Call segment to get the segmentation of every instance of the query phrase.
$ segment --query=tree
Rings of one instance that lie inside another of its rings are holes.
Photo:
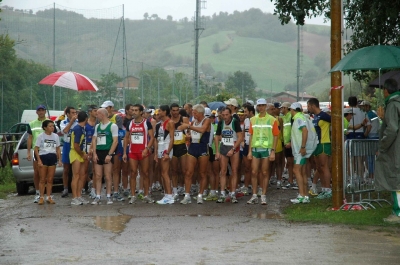
[[[167,18],[168,21],[173,21],[173,17],[170,15],[168,15]]]
[[[159,18],[157,14],[152,14],[151,17],[152,19],[156,20],[160,19]]]
[[[343,0],[345,18],[345,27],[352,30],[352,34],[348,43],[346,43],[346,53],[363,47],[380,44],[400,46],[400,16],[398,15],[400,10],[400,1],[374,0]],[[306,0],[302,1],[282,0],[271,0],[275,6],[274,14],[278,16],[282,24],[288,24],[292,16],[297,24],[304,25],[306,16],[309,18],[323,15],[325,18],[330,19],[330,0]],[[368,80],[368,75],[361,73],[352,72],[356,80]]]
[[[97,84],[100,90],[100,92],[103,96],[103,98],[110,100],[116,100],[112,97],[117,94],[117,86],[116,88],[117,83],[122,81],[122,78],[115,73],[111,72],[112,73],[105,74],[101,74],[101,79],[99,83]]]
[[[247,72],[236,71],[233,75],[229,75],[227,81],[226,79],[225,86],[227,91],[236,95],[242,98],[242,94],[245,98],[254,98],[255,89],[257,85],[256,84],[253,79],[251,75]]]
[[[144,18],[146,21],[149,17],[149,14],[147,13],[148,12],[144,13]]]

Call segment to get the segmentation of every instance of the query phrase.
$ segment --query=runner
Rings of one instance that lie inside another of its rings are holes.
[[[232,203],[238,203],[235,194],[236,189],[237,185],[238,173],[239,159],[240,149],[240,145],[243,140],[243,135],[242,130],[240,126],[240,121],[233,117],[231,109],[225,107],[222,111],[222,120],[218,123],[218,127],[216,132],[215,143],[218,148],[216,148],[216,154],[215,156],[217,160],[220,160],[220,181],[221,193],[220,197],[217,201],[217,203],[224,203],[226,199],[225,189],[226,185],[227,171],[228,163],[229,161],[232,169],[232,173],[230,177],[230,197]],[[219,144],[221,140],[221,146]]]
[[[208,148],[209,152],[209,158],[208,175],[209,177],[208,182],[210,186],[210,191],[208,195],[204,199],[204,200],[209,201],[214,201],[218,200],[217,190],[218,190],[219,181],[220,165],[220,161],[216,159],[215,155],[216,151],[215,143],[214,139],[218,124],[216,123],[215,122],[216,118],[215,113],[216,115],[216,110],[213,114],[213,111],[211,115],[209,118],[211,120],[211,124],[210,139]]]
[[[171,183],[169,175],[170,161],[172,157],[173,153],[173,147],[174,139],[175,125],[173,121],[169,118],[170,113],[170,109],[168,105],[161,105],[159,109],[159,115],[161,122],[156,125],[155,142],[155,155],[154,160],[160,164],[161,175],[163,180],[164,192],[165,196],[161,200],[157,201],[157,204],[173,204],[174,200],[171,189]]]
[[[89,116],[86,124],[85,125],[86,138],[85,140],[86,146],[85,150],[88,155],[88,159],[85,160],[84,163],[85,170],[86,180],[89,180],[88,185],[88,192],[90,192],[90,196],[93,200],[96,196],[96,194],[93,182],[95,174],[93,165],[94,164],[90,165],[90,161],[92,161],[92,157],[93,155],[94,154],[90,153],[91,149],[92,138],[94,133],[95,126],[97,123],[97,111],[98,107],[95,105],[90,105],[87,112]],[[89,166],[93,167],[92,168],[92,179],[89,178]]]
[[[71,149],[69,155],[70,161],[72,165],[72,171],[73,175],[71,185],[72,193],[72,197],[71,205],[78,205],[87,204],[90,202],[85,199],[81,197],[81,192],[84,184],[85,178],[85,168],[84,164],[88,157],[85,148],[85,140],[86,136],[85,127],[88,117],[86,112],[80,111],[77,116],[78,124],[72,129],[71,138]]]
[[[114,103],[111,101],[106,101],[100,106],[106,109],[108,113],[108,117],[111,122],[117,125],[118,129],[118,143],[117,148],[113,157],[113,169],[112,173],[113,187],[113,201],[124,201],[125,199],[120,195],[119,190],[120,183],[121,179],[121,165],[123,148],[123,144],[122,142],[125,135],[125,131],[123,128],[123,121],[122,117],[114,113]]]
[[[185,179],[185,198],[179,203],[184,204],[191,203],[190,193],[190,189],[192,181],[192,177],[196,166],[198,163],[198,168],[200,179],[200,190],[198,194],[197,201],[198,204],[202,204],[203,202],[202,194],[205,188],[206,177],[207,169],[207,165],[209,160],[208,147],[209,140],[211,127],[211,120],[206,118],[204,115],[205,110],[203,106],[199,104],[193,106],[193,125],[183,124],[178,128],[179,130],[190,129],[191,141],[188,151],[187,165]]]
[[[247,203],[252,204],[258,203],[257,190],[257,179],[260,163],[261,165],[262,180],[260,184],[262,186],[261,203],[263,205],[267,205],[266,196],[270,175],[270,162],[275,160],[275,150],[279,134],[278,121],[272,116],[267,113],[266,110],[267,103],[265,99],[261,98],[257,100],[257,105],[259,114],[250,119],[251,122],[249,131],[250,135],[249,146],[249,152],[248,157],[252,162],[252,182],[253,194],[251,198]]]
[[[184,176],[186,172],[187,148],[185,141],[185,132],[176,128],[180,127],[183,123],[188,124],[190,120],[186,117],[182,117],[179,113],[179,105],[175,103],[170,105],[171,113],[171,119],[174,123],[175,130],[174,133],[173,152],[173,156],[171,162],[172,179],[173,195],[175,201],[178,197],[178,191],[179,191],[184,189],[178,184],[183,184],[183,177],[180,178],[180,176]]]
[[[130,163],[125,161],[123,162],[121,166],[121,178],[123,193],[123,195],[127,197],[131,195],[130,185],[129,183],[130,167]],[[134,118],[134,105],[128,103],[125,107],[125,116],[123,120],[123,126],[127,131],[131,122]],[[127,148],[124,153],[128,156],[129,152],[129,148]],[[124,143],[126,140],[126,133],[125,136]]]
[[[52,194],[52,188],[56,165],[63,166],[60,160],[61,156],[59,136],[54,133],[55,126],[53,121],[49,120],[45,120],[42,124],[42,128],[44,132],[38,135],[35,145],[35,150],[34,148],[35,155],[38,159],[36,160],[40,177],[40,181],[39,185],[40,195],[38,203],[40,205],[44,205],[44,191],[46,187],[47,198],[46,199],[47,203],[51,204],[55,204]]]
[[[72,130],[77,124],[77,110],[73,107],[66,107],[65,112],[67,118],[61,121],[60,126],[61,131],[64,135],[64,141],[62,151],[62,161],[64,169],[63,174],[63,183],[64,189],[61,196],[63,198],[68,196],[68,186],[70,170],[71,166],[69,157],[69,153],[71,148],[71,142],[70,144]]]
[[[253,191],[250,187],[251,183],[251,160],[248,159],[249,147],[250,134],[249,133],[250,124],[250,120],[255,114],[255,110],[253,105],[247,104],[244,107],[245,118],[244,123],[244,142],[242,154],[243,158],[242,160],[244,167],[244,172],[245,176],[244,180],[244,184],[242,188],[242,192],[246,195]]]
[[[29,127],[27,133],[28,133],[27,148],[27,160],[30,161],[32,160],[32,155],[31,150],[35,148],[36,141],[38,136],[44,131],[42,127],[43,121],[48,120],[45,115],[46,115],[46,108],[43,104],[36,107],[36,113],[39,117],[29,123]],[[34,203],[38,203],[40,198],[40,187],[39,189],[40,181],[40,177],[38,165],[38,159],[40,158],[34,155],[33,163],[34,175],[34,186],[36,191],[34,201]]]
[[[142,116],[144,108],[139,104],[131,105],[132,111],[132,116],[133,118],[126,128],[124,144],[123,160],[126,164],[128,161],[130,168],[130,185],[131,197],[129,203],[131,204],[135,203],[137,199],[135,195],[137,174],[140,169],[140,177],[143,178],[144,194],[143,201],[147,203],[152,203],[154,202],[149,193],[149,189],[150,183],[148,174],[149,170],[149,157],[154,141],[154,135],[152,125],[149,121]]]
[[[110,122],[107,110],[103,108],[99,108],[97,112],[97,116],[100,123],[96,125],[94,134],[92,140],[91,151],[93,154],[93,162],[94,160],[96,179],[95,178],[96,197],[92,203],[93,204],[100,204],[100,199],[103,173],[105,178],[106,184],[106,188],[107,204],[112,204],[113,202],[111,198],[112,170],[113,157],[117,148],[118,142],[118,126],[115,124]]]

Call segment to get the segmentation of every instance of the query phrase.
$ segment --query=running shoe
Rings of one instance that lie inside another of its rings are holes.
[[[40,197],[39,195],[39,199],[37,203],[39,204],[37,205],[43,205],[44,203],[44,197]]]
[[[55,204],[55,201],[53,200],[53,196],[48,196],[47,195],[46,202],[50,204]]]
[[[84,195],[86,194],[86,190],[84,188],[81,190],[81,194]]]
[[[242,186],[240,189],[240,190],[243,194],[244,196],[248,196],[249,195],[248,190],[249,189],[245,186]]]
[[[311,188],[310,188],[308,193],[312,196],[318,196],[318,192],[316,188],[315,189]]]
[[[138,199],[142,200],[144,197],[143,191],[140,191],[137,196],[138,198]]]
[[[304,197],[300,195],[299,195],[294,199],[289,200],[294,204],[305,203],[309,203],[310,201],[308,196],[304,196]]]
[[[266,196],[267,195],[261,195],[261,205],[267,205]]]
[[[179,197],[178,193],[176,193],[172,195],[174,200],[177,201],[178,201]]]
[[[38,194],[36,194],[34,198],[34,203],[38,203],[40,199],[40,195]]]
[[[222,195],[221,195],[216,202],[219,203],[225,203],[226,201],[226,197]]]
[[[96,192],[94,188],[92,188],[89,196],[91,199],[95,199],[97,195],[96,196]]]
[[[155,183],[153,183],[151,187],[152,191],[157,191],[157,188]]]
[[[258,204],[258,196],[256,194],[252,194],[254,195],[250,198],[251,199],[247,201],[247,204]]]
[[[148,203],[154,203],[154,200],[150,197],[152,196],[148,195],[143,197],[143,202]]]
[[[126,199],[119,194],[121,193],[114,192],[113,195],[112,200],[114,201],[118,201],[120,202],[125,200]]]
[[[202,196],[205,197],[208,195],[208,191],[206,188],[203,192]]]
[[[93,187],[93,181],[92,180],[88,182],[88,190],[91,190]]]
[[[100,197],[95,197],[91,204],[94,205],[96,205],[101,204]]]
[[[129,203],[130,204],[134,204],[135,203],[137,199],[136,196],[131,196]]]
[[[295,186],[294,185],[293,183],[289,183],[287,184],[282,186],[282,189],[287,190],[287,189],[291,189]]]
[[[68,190],[64,189],[61,195],[62,198],[68,197]]]
[[[162,191],[163,188],[162,187],[160,183],[158,182],[156,182],[155,186],[157,191]]]
[[[203,197],[201,196],[197,196],[197,204],[203,204]]]
[[[123,191],[123,195],[126,197],[129,197],[130,193],[131,195],[130,189],[126,189]]]
[[[180,202],[180,204],[191,204],[191,197],[189,196],[185,196]]]
[[[235,195],[232,195],[231,198],[231,203],[238,203],[238,201]]]
[[[185,191],[184,187],[178,187],[178,192],[177,190],[178,195],[183,196],[185,195]]]
[[[259,198],[262,194],[262,188],[260,187],[259,186],[257,195]]]
[[[113,204],[113,199],[111,197],[107,197],[107,202],[108,206],[109,204]]]
[[[157,201],[157,204],[165,205],[166,204],[173,204],[174,202],[174,198],[173,200],[172,196],[166,196],[168,195],[164,196],[161,200]]]
[[[245,196],[245,194],[241,191],[237,192],[236,193],[236,197],[239,198]]]
[[[83,203],[81,204],[89,204],[89,201],[82,197],[78,197],[77,199]]]
[[[328,192],[324,191],[319,194],[318,195],[316,198],[319,199],[328,199],[332,197],[332,192]]]
[[[281,189],[282,183],[279,179],[276,184],[277,185],[277,189]]]
[[[214,201],[218,200],[218,198],[217,194],[213,193],[215,194],[210,193],[207,197],[204,198],[205,201]]]
[[[77,198],[73,198],[71,202],[71,205],[82,205],[83,203]]]

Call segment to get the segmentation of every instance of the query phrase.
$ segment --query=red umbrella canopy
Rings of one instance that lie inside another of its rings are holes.
[[[61,71],[50,74],[39,82],[40,84],[63,87],[78,91],[98,91],[97,85],[87,77],[81,74],[75,72],[67,71]]]

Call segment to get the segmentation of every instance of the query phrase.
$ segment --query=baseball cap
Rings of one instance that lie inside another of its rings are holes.
[[[291,104],[292,103],[287,102],[283,102],[280,107],[281,109],[283,107],[290,108]]]
[[[237,112],[238,115],[244,115],[244,110],[243,109],[239,109]]]
[[[114,107],[114,105],[112,101],[105,101],[101,106],[102,108],[113,107]]]
[[[343,110],[343,114],[354,114],[353,109],[351,108],[344,108]]]
[[[367,105],[370,106],[371,105],[369,101],[363,100],[365,101],[363,101],[358,105],[363,106]]]
[[[223,102],[227,105],[232,105],[236,107],[238,107],[238,103],[236,99],[235,98],[231,98],[227,101],[225,101]]]
[[[277,102],[275,102],[273,103],[275,108],[281,108],[281,103]]]
[[[152,109],[150,109],[147,108],[143,110],[145,111],[143,112],[150,113],[152,112]]]
[[[263,98],[261,98],[257,100],[257,105],[260,105],[267,104],[266,100]]]
[[[248,100],[245,102],[251,105],[254,106],[254,101],[250,100]]]
[[[289,108],[294,110],[298,110],[297,109],[302,111],[302,106],[299,102],[295,102],[291,104]]]
[[[204,117],[205,116],[206,117],[210,117],[212,113],[211,114],[211,109],[207,107],[205,107]]]
[[[37,110],[42,109],[46,110],[46,107],[43,105],[38,105],[36,109]]]

